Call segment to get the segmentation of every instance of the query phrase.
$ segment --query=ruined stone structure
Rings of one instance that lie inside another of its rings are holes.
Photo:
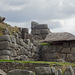
[[[65,33],[51,33],[46,24],[39,24],[35,22],[32,22],[31,25],[32,31],[31,29],[31,34],[29,34],[29,32],[28,28],[20,28],[20,32],[18,33],[13,32],[13,35],[10,35],[10,33],[8,29],[6,28],[3,32],[4,35],[0,36],[0,59],[6,59],[10,60],[8,59],[17,60],[33,60],[48,61],[62,61],[62,62],[66,61],[75,62],[75,36],[69,33],[63,32]],[[39,41],[36,40],[44,40],[41,42],[49,43],[48,45],[44,46],[37,42]],[[45,37],[43,36],[44,34],[45,36]]]
[[[22,31],[22,32],[17,33],[13,32],[13,35],[11,35],[9,34],[9,30],[7,29],[6,28],[3,32],[4,35],[0,36],[0,59],[16,60],[26,60],[24,61],[31,60],[38,60],[39,58],[39,44],[37,43],[38,42],[33,39],[34,38],[28,39],[28,33],[29,35],[28,30],[27,28],[23,28]]]
[[[75,36],[69,33],[65,32],[63,33],[51,33],[46,37],[47,38],[43,41],[50,44],[49,45],[43,46],[42,45],[42,49],[40,50],[42,50],[41,55],[42,53],[41,57],[43,61],[58,61],[65,62],[62,60],[65,60],[71,62],[75,62]]]
[[[31,34],[33,35],[34,39],[38,40],[42,40],[46,38],[46,37],[50,32],[50,31],[47,24],[39,24],[36,22],[31,22]]]

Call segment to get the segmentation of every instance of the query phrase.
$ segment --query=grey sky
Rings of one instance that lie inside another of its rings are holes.
[[[75,28],[74,30],[75,22],[75,0],[0,0],[0,15],[4,17],[6,17],[5,23],[6,22],[10,24],[10,25],[15,26],[15,25],[21,27],[26,27],[30,28],[31,27],[30,23],[31,25],[31,21],[35,21],[39,23],[44,23],[48,24],[48,25],[52,32],[66,32],[64,31],[69,32],[75,34]]]

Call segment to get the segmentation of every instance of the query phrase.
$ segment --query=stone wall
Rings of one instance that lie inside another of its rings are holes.
[[[22,39],[16,36],[12,35],[3,35],[1,36],[0,37],[0,59],[6,59],[10,60],[8,59],[15,60],[38,60],[39,58],[39,46],[37,42],[33,39],[29,40],[31,39]]]
[[[36,40],[42,40],[46,38],[46,37],[50,32],[50,31],[47,24],[39,24],[36,22],[31,22],[31,33]]]
[[[71,41],[67,42],[55,42],[52,44],[44,46],[42,46],[40,52],[41,56],[41,60],[46,61],[63,61],[64,63],[63,59],[64,60],[71,62],[75,62],[75,41]]]
[[[2,70],[0,68],[0,75],[75,75],[75,69],[70,66],[69,67],[68,66],[64,72],[63,73],[61,69],[56,69],[53,67],[35,67],[35,71],[34,72],[29,70],[21,69],[17,69],[11,70],[6,73]]]

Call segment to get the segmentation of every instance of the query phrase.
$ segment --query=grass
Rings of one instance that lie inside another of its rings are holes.
[[[49,43],[39,43],[43,46],[50,45]]]
[[[0,62],[11,62],[9,63],[16,62],[25,64],[28,63],[46,63],[50,64],[50,67],[55,67],[57,70],[60,69],[62,70],[63,74],[64,75],[65,69],[70,65],[75,66],[75,63],[69,63],[65,62],[67,63],[55,62],[43,61],[24,61],[12,60],[0,60]],[[25,66],[14,66],[14,64],[12,68],[15,69],[25,69]],[[7,72],[7,71],[4,67],[5,72]],[[58,66],[53,66],[55,64]],[[35,72],[34,71],[34,73],[35,73]]]
[[[60,65],[64,65],[62,66],[66,65],[69,66],[70,65],[75,66],[75,63],[66,63],[68,62],[64,63],[58,62],[54,62],[42,61],[24,61],[12,60],[0,60],[0,62],[13,62],[26,63],[48,63],[52,65],[55,64]]]

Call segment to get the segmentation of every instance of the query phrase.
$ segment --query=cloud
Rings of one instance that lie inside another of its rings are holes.
[[[75,27],[74,29],[75,23],[75,15],[73,15],[73,16],[66,19],[60,19],[56,20],[58,19],[52,21],[57,22],[59,22],[61,26],[61,28],[55,28],[51,30],[54,32],[69,32],[75,34]]]
[[[30,26],[31,21],[35,21],[34,20],[40,23],[45,23],[49,25],[49,28],[53,31],[57,31],[55,32],[60,31],[60,32],[62,31],[66,31],[74,33],[74,29],[73,27],[75,23],[74,20],[75,22],[75,15],[74,17],[75,13],[75,0],[1,0],[0,3],[0,15],[7,18],[5,19],[7,20],[4,20],[12,25],[16,25],[22,27],[20,26],[25,27],[26,27],[30,28],[31,24]]]

